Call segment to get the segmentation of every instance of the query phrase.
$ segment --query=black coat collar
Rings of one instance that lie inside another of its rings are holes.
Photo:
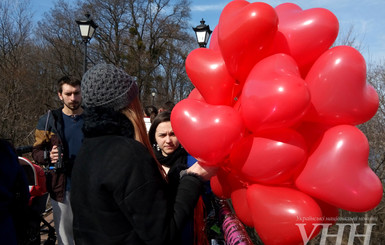
[[[97,108],[85,108],[83,113],[84,121],[83,131],[85,137],[95,137],[107,135],[116,135],[125,136],[130,138],[134,138],[134,128],[132,123],[125,115],[120,112],[115,111],[109,108],[95,107]]]

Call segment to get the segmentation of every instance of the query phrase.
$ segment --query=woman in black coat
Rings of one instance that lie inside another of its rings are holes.
[[[180,172],[188,168],[187,160],[188,158],[188,154],[183,147],[182,147],[173,131],[171,124],[171,111],[163,111],[156,116],[153,121],[149,131],[149,139],[156,157],[167,175],[169,188],[171,197],[175,197],[178,189]],[[204,235],[203,231],[203,227],[201,227],[200,232],[197,231],[194,237],[194,217],[193,214],[190,218],[190,222],[187,223],[182,232],[179,239],[178,244],[183,245],[193,245],[195,239],[196,245],[199,240],[199,245],[208,244],[207,239],[203,239],[200,235]],[[198,202],[198,208],[202,203],[203,202]],[[199,223],[203,225],[203,220]],[[198,211],[196,208],[195,213]],[[202,209],[200,209],[201,213]]]
[[[188,168],[187,161],[188,154],[183,147],[182,147],[173,131],[171,124],[171,112],[165,111],[157,115],[154,119],[150,128],[148,135],[149,135],[149,139],[156,157],[159,162],[168,176],[169,182],[174,182],[179,183],[179,177],[180,171]]]
[[[82,85],[83,104],[85,108],[84,115],[84,133],[85,139],[76,159],[76,163],[72,173],[72,180],[71,203],[73,209],[75,241],[77,245],[90,244],[151,244],[155,245],[168,244],[177,244],[176,240],[192,213],[199,197],[203,182],[215,174],[216,169],[193,164],[180,178],[176,196],[170,194],[165,173],[153,154],[147,136],[136,83],[126,72],[112,65],[102,64],[93,67],[83,76]]]

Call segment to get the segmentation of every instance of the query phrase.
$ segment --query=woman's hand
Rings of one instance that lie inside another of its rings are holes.
[[[211,177],[215,175],[218,169],[218,167],[216,166],[212,166],[202,165],[198,162],[197,162],[191,166],[191,167],[187,169],[187,173],[191,173],[199,175],[202,179],[206,181],[210,180]]]

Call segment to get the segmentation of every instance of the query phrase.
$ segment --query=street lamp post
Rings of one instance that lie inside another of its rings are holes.
[[[193,26],[193,29],[196,35],[197,41],[199,45],[201,48],[205,48],[207,44],[209,39],[212,32],[210,29],[209,25],[206,25],[204,20],[203,19],[199,22],[202,23],[194,28]]]
[[[156,93],[154,92],[151,93],[152,97],[152,104],[154,107],[154,101]]]
[[[98,27],[94,21],[90,18],[90,14],[88,13],[85,14],[86,19],[82,20],[76,20],[77,25],[78,24],[80,32],[82,39],[83,44],[84,42],[84,59],[83,68],[84,74],[87,70],[87,43],[90,41],[94,34],[97,27]]]

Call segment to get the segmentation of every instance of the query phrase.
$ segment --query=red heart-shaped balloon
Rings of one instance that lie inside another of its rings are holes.
[[[339,214],[339,209],[336,207],[320,200],[313,198],[317,203],[321,209],[322,210],[323,218],[323,223],[335,224],[338,220]]]
[[[296,180],[296,186],[302,191],[334,206],[347,210],[355,212],[363,212],[375,208],[381,200],[383,192],[381,181],[371,169],[368,165],[369,146],[365,135],[356,127],[349,125],[340,125],[328,129],[324,134],[317,149],[310,155],[303,171]]]
[[[330,48],[336,39],[338,34],[339,28],[338,20],[332,12],[323,8],[314,8],[306,10],[303,10],[295,4],[291,3],[285,3],[278,5],[275,9],[279,19],[278,32],[273,42],[272,49],[272,53],[286,53],[293,57],[296,61],[303,76],[307,72],[316,59],[323,53]]]
[[[218,26],[216,26],[213,31],[210,38],[209,49],[217,51],[221,52],[220,51],[218,40]]]
[[[231,193],[231,202],[233,206],[235,212],[240,221],[244,224],[250,227],[253,227],[253,222],[252,217],[250,214],[250,208],[248,207],[247,198],[247,188],[238,188]]]
[[[326,130],[334,126],[330,125],[324,124],[303,121],[295,127],[295,130],[301,134],[304,138],[307,143],[307,147],[310,153],[311,152],[317,147],[317,145],[321,137],[322,137]]]
[[[244,0],[234,0],[227,4],[220,15],[218,26],[218,43],[227,67],[231,75],[242,84],[243,84],[249,72],[258,61],[265,57],[277,30],[278,22],[278,18],[274,8],[267,4],[260,2],[250,3]]]
[[[256,64],[250,73],[243,88],[240,100],[241,106],[241,114],[247,128],[251,131],[255,133],[262,130],[275,128],[290,127],[299,121],[304,115],[310,104],[310,93],[305,82],[301,77],[299,73],[298,68],[294,60],[289,56],[285,54],[277,54],[266,58]]]
[[[179,141],[188,152],[199,161],[207,164],[214,165],[223,161],[230,152],[234,144],[243,137],[244,128],[242,120],[239,114],[232,107],[220,105],[218,106],[208,104],[197,100],[185,99],[176,104],[171,113],[171,121],[173,130]]]
[[[297,170],[302,167],[307,157],[306,144],[302,136],[297,132],[291,129],[276,129],[257,136],[252,135],[245,137],[238,143],[234,147],[230,155],[230,167],[237,170],[243,178],[249,181],[266,184],[280,184],[288,181]]]
[[[373,87],[366,82],[366,64],[362,55],[354,48],[347,46],[337,46],[324,53],[313,65],[306,78],[311,95],[311,107],[306,116],[306,120],[311,121],[334,125],[341,124],[349,124],[356,125],[364,123],[374,116],[377,111],[379,105],[379,101],[377,93]]]
[[[218,197],[222,199],[226,199],[230,198],[232,192],[237,189],[242,188],[243,188],[243,184],[240,181],[240,180],[234,171],[226,167],[226,168],[220,167],[222,168],[219,168],[215,176],[213,176],[210,180],[210,184],[212,192]]]
[[[204,98],[203,97],[197,89],[198,88],[194,88],[190,93],[188,97],[188,99],[193,99],[198,100],[204,102],[205,102]]]
[[[285,187],[277,187],[254,184],[248,187],[247,194],[247,200],[253,220],[254,227],[256,231],[265,245],[296,245],[304,243],[300,227],[296,225],[301,223],[304,229],[302,232],[306,232],[307,237],[314,237],[319,231],[312,223],[322,223],[322,212],[316,201],[304,193],[297,190]]]
[[[189,53],[186,60],[186,65],[185,65],[187,74],[196,88],[197,88],[208,104],[217,105],[231,105],[235,96],[234,93],[235,79],[231,77],[227,70],[225,63],[220,52],[214,50],[203,48],[198,48]]]

